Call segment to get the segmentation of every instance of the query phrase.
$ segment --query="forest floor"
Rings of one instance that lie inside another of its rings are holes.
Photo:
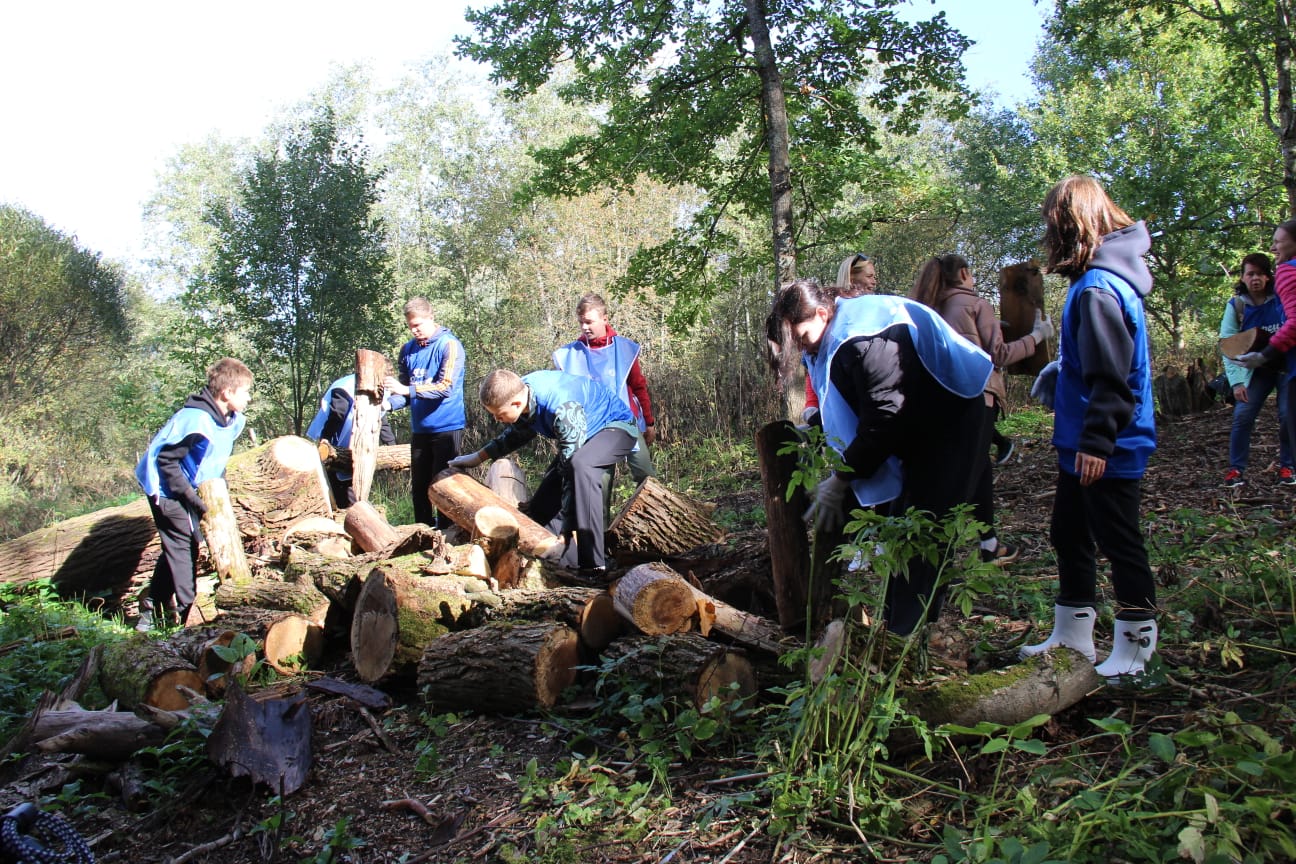
[[[315,693],[310,696],[314,730],[312,770],[303,788],[283,800],[215,770],[203,760],[182,761],[183,773],[154,779],[155,799],[144,813],[128,813],[90,778],[53,796],[83,837],[91,839],[99,862],[389,862],[552,861],[593,862],[792,862],[866,860],[858,836],[777,837],[760,815],[758,784],[767,766],[739,747],[718,758],[699,752],[671,763],[665,778],[650,770],[642,750],[591,718],[589,696],[549,714],[511,717],[466,715],[426,717],[415,692],[392,691],[396,706],[380,718],[381,736],[348,699]],[[1157,537],[1158,517],[1185,508],[1211,512],[1289,514],[1296,489],[1276,485],[1273,411],[1266,410],[1256,431],[1249,484],[1239,490],[1222,490],[1231,412],[1223,407],[1160,426],[1160,447],[1144,486],[1144,508],[1154,542],[1174,543],[1174,536]],[[1056,461],[1047,440],[1019,439],[1011,462],[997,471],[1000,535],[1022,546],[1021,578],[1047,593],[1055,577],[1047,533]],[[947,608],[938,652],[973,671],[1011,662],[1013,650],[1031,630],[1010,597],[984,596],[975,608],[983,636],[976,652]],[[1127,695],[1104,687],[1038,731],[1052,743],[1081,739],[1090,730],[1085,720],[1132,710]],[[0,794],[0,813],[32,794],[42,781],[39,763],[8,767]],[[720,509],[741,512],[761,506],[760,478],[752,471],[743,490],[716,501]],[[1140,711],[1170,713],[1191,711],[1193,697],[1176,690],[1174,707],[1144,695]],[[1171,667],[1194,666],[1184,646],[1163,643],[1161,649]],[[1161,563],[1157,577],[1168,595],[1179,578],[1172,563]],[[398,803],[409,799],[424,805],[426,816]],[[590,829],[563,839],[582,820]],[[914,860],[895,853],[873,860]],[[985,621],[993,624],[985,651]],[[562,807],[564,819],[546,818]],[[347,678],[342,664],[333,673]]]

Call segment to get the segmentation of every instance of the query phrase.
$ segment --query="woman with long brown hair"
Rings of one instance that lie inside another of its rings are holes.
[[[1097,602],[1096,548],[1101,549],[1111,563],[1116,609],[1112,651],[1095,669],[1110,681],[1142,673],[1158,642],[1155,588],[1140,527],[1141,480],[1156,443],[1150,353],[1143,298],[1152,290],[1152,277],[1142,257],[1151,245],[1145,225],[1127,215],[1092,177],[1076,175],[1062,180],[1048,192],[1044,204],[1046,270],[1065,276],[1071,283],[1062,314],[1056,378],[1049,395],[1055,412],[1053,444],[1058,454],[1058,475],[1050,533],[1058,564],[1059,586],[1053,632],[1044,643],[1021,648],[1022,656],[1031,656],[1062,644],[1096,660],[1093,636]]]

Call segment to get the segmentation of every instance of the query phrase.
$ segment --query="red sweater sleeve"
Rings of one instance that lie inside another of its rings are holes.
[[[1275,291],[1282,305],[1287,320],[1270,338],[1267,347],[1272,347],[1277,352],[1287,352],[1296,346],[1296,264],[1285,262],[1277,267],[1275,275]]]
[[[806,409],[819,407],[819,401],[817,395],[812,386],[810,377],[807,373],[805,377],[805,405]]]
[[[652,411],[650,398],[645,376],[642,371],[638,357],[637,356],[627,378],[627,387],[639,404],[645,424],[649,426],[655,425],[655,420]]]

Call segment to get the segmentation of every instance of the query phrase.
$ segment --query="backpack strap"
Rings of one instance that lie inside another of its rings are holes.
[[[1244,317],[1242,309],[1239,303],[1241,299],[1240,295],[1236,295],[1230,299],[1229,304],[1232,307],[1236,317],[1236,325],[1239,332],[1242,330]]]

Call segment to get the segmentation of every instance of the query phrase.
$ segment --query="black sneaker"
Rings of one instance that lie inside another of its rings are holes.
[[[1013,439],[1005,437],[1001,442],[996,445],[995,465],[1002,465],[1011,459],[1015,449],[1015,444]]]

